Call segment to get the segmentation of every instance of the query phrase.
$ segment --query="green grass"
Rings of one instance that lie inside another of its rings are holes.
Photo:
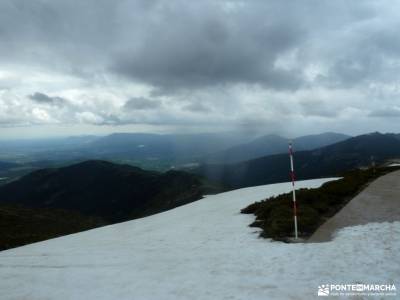
[[[312,189],[300,189],[296,191],[297,204],[298,210],[298,220],[299,236],[305,238],[310,237],[318,228],[323,223],[337,212],[373,180],[383,175],[400,168],[386,167],[363,170],[352,170],[341,175],[342,179],[325,183],[320,188]],[[252,204],[241,210],[242,213],[255,215],[257,220],[249,226],[255,227],[259,227],[263,230],[260,235],[265,238],[272,238],[276,240],[284,240],[294,235],[293,220],[293,210],[292,193],[286,193],[258,202]]]

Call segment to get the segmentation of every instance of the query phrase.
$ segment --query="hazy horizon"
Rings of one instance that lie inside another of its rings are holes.
[[[378,131],[364,132],[357,134],[348,134],[341,132],[328,131],[311,133],[292,136],[288,135],[272,133],[252,132],[251,133],[247,132],[222,131],[218,132],[213,131],[195,132],[146,132],[148,131],[136,132],[130,131],[120,131],[103,133],[79,134],[66,135],[62,135],[48,136],[50,135],[31,137],[18,137],[14,138],[0,137],[0,141],[6,142],[7,141],[38,141],[53,140],[73,138],[84,137],[105,137],[110,135],[119,134],[132,134],[155,135],[199,135],[209,135],[215,134],[237,136],[237,137],[246,136],[247,140],[251,141],[257,138],[270,135],[274,135],[279,136],[283,138],[290,139],[295,139],[300,137],[311,136],[316,136],[326,134],[339,134],[346,135],[350,137],[375,133],[386,134],[400,134],[397,132],[389,132],[391,131],[384,132]],[[243,143],[247,142],[244,139]]]

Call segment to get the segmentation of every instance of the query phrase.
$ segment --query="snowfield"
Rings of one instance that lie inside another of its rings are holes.
[[[400,222],[373,224],[344,228],[332,242],[313,244],[286,244],[258,238],[257,230],[247,226],[254,220],[254,216],[240,214],[240,210],[249,204],[272,195],[290,191],[290,182],[242,189],[207,197],[201,200],[154,216],[109,226],[5,251],[0,252],[0,299],[86,299],[138,299],[155,299],[159,300],[180,299],[317,299],[317,289],[320,284],[379,283],[394,283],[400,289]],[[317,187],[330,179],[299,181],[297,187]]]

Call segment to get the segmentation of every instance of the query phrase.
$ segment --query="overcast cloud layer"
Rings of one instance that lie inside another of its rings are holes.
[[[180,1],[36,0],[1,0],[0,6],[0,137],[68,134],[125,131],[179,132],[242,129],[268,133],[295,135],[325,131],[339,131],[352,134],[378,130],[400,132],[400,1],[280,1]]]

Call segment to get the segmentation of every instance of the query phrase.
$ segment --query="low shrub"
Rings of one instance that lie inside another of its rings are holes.
[[[312,235],[320,225],[342,208],[351,199],[370,183],[370,182],[378,177],[400,168],[385,167],[370,169],[363,170],[359,169],[350,171],[343,174],[341,179],[325,183],[320,188],[312,189],[302,189],[296,190],[296,195],[298,211],[298,220],[299,236],[306,238]],[[276,240],[281,240],[294,235],[292,193],[286,193],[277,196],[271,197],[259,202],[254,203],[241,210],[241,213],[256,215],[256,221],[249,225],[253,227],[259,227],[263,230],[260,235],[265,238],[272,238]]]

